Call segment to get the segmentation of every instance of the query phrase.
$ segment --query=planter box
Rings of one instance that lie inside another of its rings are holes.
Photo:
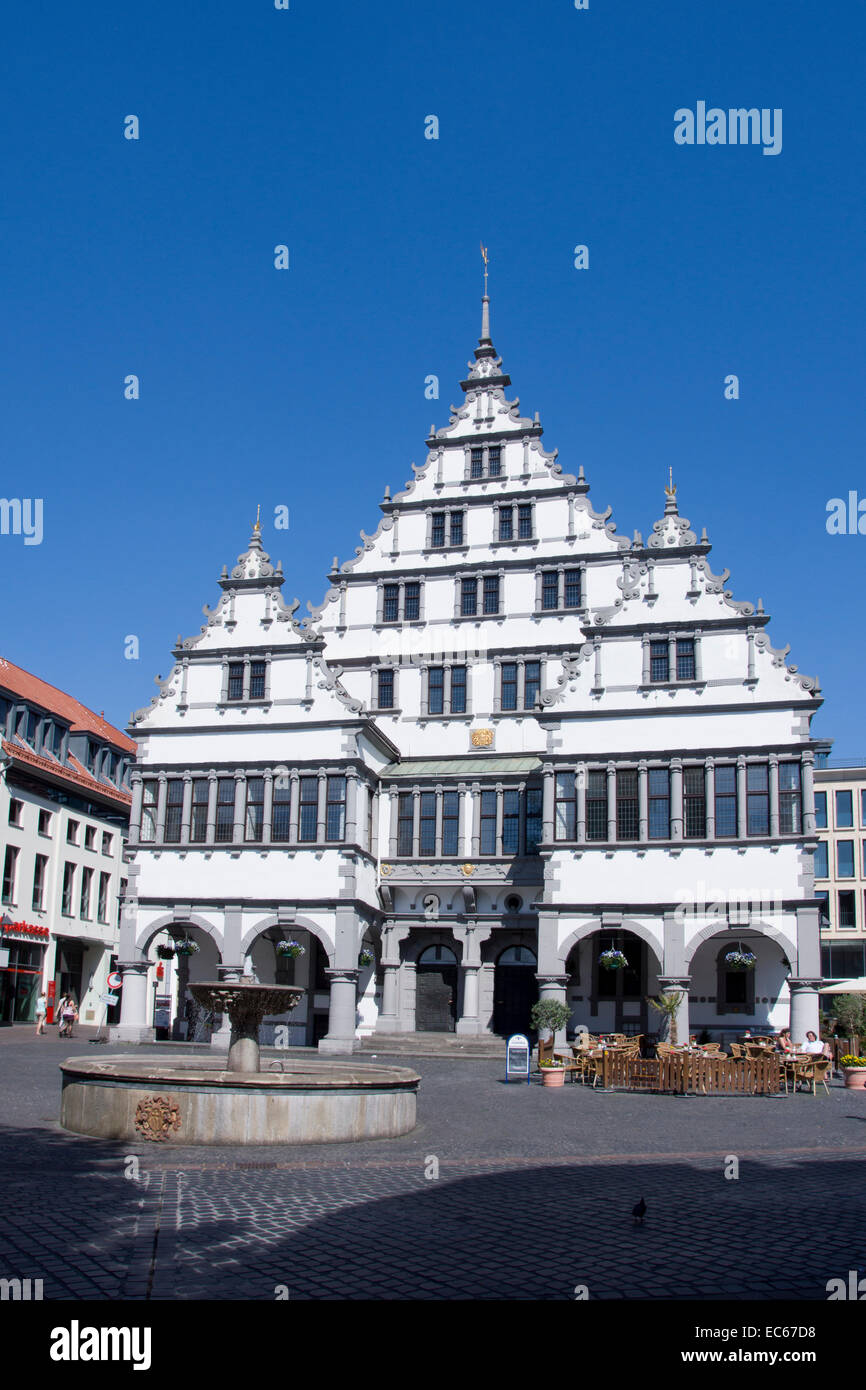
[[[564,1085],[566,1072],[564,1068],[542,1068],[542,1074],[543,1084],[547,1086],[560,1087]]]

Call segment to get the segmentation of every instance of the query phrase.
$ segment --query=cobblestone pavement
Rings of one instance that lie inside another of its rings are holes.
[[[572,1299],[581,1284],[592,1299],[826,1299],[826,1281],[866,1267],[865,1097],[834,1084],[830,1095],[718,1098],[606,1094],[576,1085],[557,1091],[504,1081],[499,1062],[426,1058],[409,1061],[422,1075],[418,1129],[400,1139],[346,1145],[204,1149],[146,1144],[126,1146],[67,1135],[57,1125],[60,1059],[87,1049],[19,1029],[0,1030],[0,1177],[4,1206],[0,1235],[0,1277],[43,1278],[45,1298],[54,1299]],[[645,1224],[635,1225],[629,1213],[641,1195],[649,1206]],[[738,1158],[739,1177],[725,1177],[729,1155]]]

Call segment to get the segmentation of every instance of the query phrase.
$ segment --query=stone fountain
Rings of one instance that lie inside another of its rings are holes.
[[[144,1140],[185,1144],[287,1144],[332,1142],[402,1135],[415,1128],[418,1074],[406,1068],[346,1063],[295,1054],[270,1062],[268,1071],[262,1071],[258,1034],[263,1018],[294,1010],[305,992],[300,988],[238,980],[190,985],[195,1000],[217,1013],[227,1012],[231,1023],[231,1039],[226,1063],[221,1056],[127,1055],[71,1058],[60,1065],[63,1076],[61,1123],[68,1130],[105,1139]]]

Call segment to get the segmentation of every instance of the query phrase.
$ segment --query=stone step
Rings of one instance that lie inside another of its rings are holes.
[[[378,1033],[360,1038],[360,1050],[362,1054],[446,1056],[476,1058],[493,1058],[505,1060],[505,1039],[494,1035],[472,1036],[430,1033],[405,1033],[393,1034]]]

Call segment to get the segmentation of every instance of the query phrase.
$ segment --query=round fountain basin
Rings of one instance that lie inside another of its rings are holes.
[[[401,1136],[415,1128],[418,1074],[407,1068],[301,1058],[266,1060],[264,1070],[253,1072],[227,1071],[223,1057],[114,1056],[69,1058],[62,1063],[61,1125],[72,1132],[107,1139],[160,1142],[178,1146],[204,1144],[221,1145],[326,1143]]]

